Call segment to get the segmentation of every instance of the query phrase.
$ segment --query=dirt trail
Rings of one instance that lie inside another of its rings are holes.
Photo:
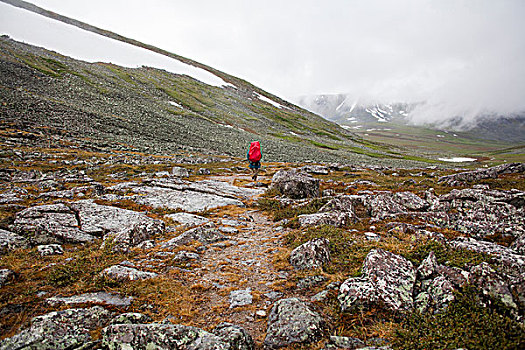
[[[274,301],[282,297],[281,289],[287,282],[291,274],[287,270],[277,270],[273,263],[276,256],[285,252],[282,242],[282,238],[287,232],[260,211],[247,208],[239,211],[214,220],[216,225],[236,232],[226,233],[228,240],[210,245],[200,258],[200,267],[194,269],[190,282],[196,284],[201,284],[204,290],[202,298],[206,300],[202,314],[208,314],[210,321],[209,326],[214,326],[219,318],[223,322],[228,322],[241,326],[252,336],[259,347],[263,340],[266,330],[266,316],[269,312]],[[246,294],[252,295],[252,302],[244,306],[231,307],[230,293],[240,290],[247,290]],[[236,176],[213,179],[232,183],[242,177]]]

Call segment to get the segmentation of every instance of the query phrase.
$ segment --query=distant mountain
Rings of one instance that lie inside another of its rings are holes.
[[[343,94],[329,94],[325,95],[303,96],[297,101],[300,106],[339,124],[344,128],[360,133],[379,129],[383,131],[390,131],[398,133],[400,126],[417,129],[423,126],[413,125],[408,117],[409,113],[416,108],[416,104],[399,103],[383,104],[376,103],[372,104],[362,103],[356,98]],[[455,132],[476,139],[498,141],[508,143],[525,143],[525,114],[514,114],[505,116],[490,115],[480,116],[475,123],[465,125],[460,118],[449,119],[446,125],[425,125],[423,129],[433,129],[437,132]]]

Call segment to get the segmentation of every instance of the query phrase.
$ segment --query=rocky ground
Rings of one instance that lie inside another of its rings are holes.
[[[0,349],[167,349],[352,348],[439,349],[519,349],[525,344],[524,318],[525,304],[525,197],[524,164],[514,163],[475,171],[443,170],[433,167],[406,169],[386,167],[363,167],[352,164],[304,164],[266,163],[257,183],[252,181],[243,160],[184,153],[165,157],[134,152],[94,150],[88,143],[52,138],[45,142],[21,130],[2,129],[0,182]]]

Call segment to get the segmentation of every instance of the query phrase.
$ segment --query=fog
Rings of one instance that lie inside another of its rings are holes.
[[[390,102],[417,102],[419,106],[409,115],[416,123],[435,122],[441,123],[456,117],[462,117],[464,124],[472,123],[480,115],[506,115],[525,111],[525,1],[515,0],[433,0],[393,0],[261,1],[221,0],[170,1],[166,0],[146,1],[131,0],[103,1],[97,0],[87,1],[32,0],[33,4],[196,60],[244,79],[280,97],[295,102],[298,96],[334,93],[346,93],[361,101]],[[0,16],[0,34],[4,24],[15,19],[7,19]],[[45,35],[45,31],[35,28],[35,35]]]

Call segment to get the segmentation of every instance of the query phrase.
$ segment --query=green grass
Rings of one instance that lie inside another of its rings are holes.
[[[523,349],[525,345],[525,330],[523,326],[510,319],[500,307],[484,307],[478,304],[479,297],[476,290],[468,287],[464,292],[455,294],[455,299],[444,312],[436,315],[413,312],[403,321],[392,342],[394,349],[414,350],[432,349],[439,350],[464,348],[469,350],[482,349]]]

